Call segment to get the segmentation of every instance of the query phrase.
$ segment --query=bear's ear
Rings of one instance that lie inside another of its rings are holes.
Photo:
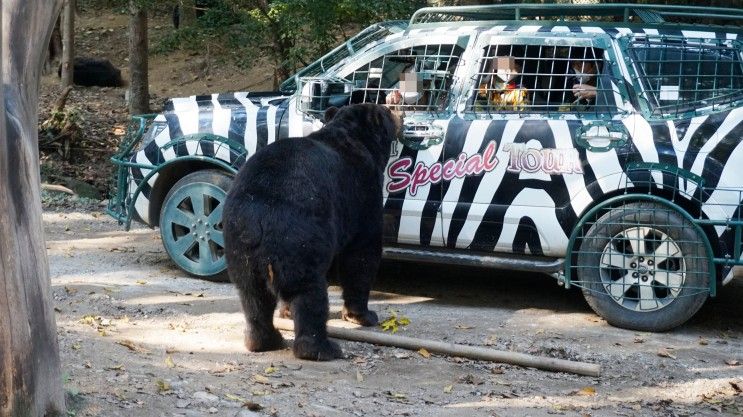
[[[328,123],[337,113],[339,109],[335,106],[331,106],[325,111],[324,116],[324,123]]]

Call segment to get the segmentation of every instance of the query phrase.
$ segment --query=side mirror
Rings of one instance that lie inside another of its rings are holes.
[[[301,90],[301,94],[299,98],[299,109],[303,112],[315,116],[321,115],[331,106],[340,107],[348,104],[353,90],[353,83],[342,79],[310,78],[310,79],[300,79]]]

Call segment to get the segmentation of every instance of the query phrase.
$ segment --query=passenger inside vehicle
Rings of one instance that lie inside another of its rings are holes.
[[[598,68],[597,60],[593,56],[589,56],[591,50],[589,49],[582,53],[574,53],[571,57],[571,69],[572,73],[568,83],[569,88],[571,88],[574,103],[587,105],[594,104],[596,100],[596,92]]]
[[[423,111],[427,110],[436,111],[444,108],[448,94],[448,87],[449,73],[445,70],[440,70],[435,60],[420,59],[408,65],[400,72],[398,81],[387,94],[385,98],[385,104],[392,106],[399,106],[403,109]]]
[[[528,91],[524,86],[522,82],[522,64],[512,56],[497,56],[490,59],[489,69],[483,75],[478,86],[477,97],[476,101],[477,107],[483,107],[489,110],[522,110],[527,102]]]

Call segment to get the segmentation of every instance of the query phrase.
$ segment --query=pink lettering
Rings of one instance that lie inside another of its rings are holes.
[[[411,179],[411,175],[405,171],[412,165],[412,158],[402,158],[392,163],[388,169],[388,176],[393,180],[387,186],[387,191],[390,193],[394,193],[399,192],[405,189],[409,186]]]
[[[413,164],[413,160],[408,157],[395,161],[388,167],[387,174],[391,181],[387,184],[386,188],[389,193],[395,193],[409,189],[410,195],[416,195],[420,187],[445,181],[449,181],[455,178],[480,175],[493,170],[499,162],[496,156],[497,145],[495,141],[490,141],[482,154],[475,154],[468,157],[466,153],[461,153],[455,157],[442,162],[436,162],[428,166],[423,162],[418,162],[411,173],[407,172]]]

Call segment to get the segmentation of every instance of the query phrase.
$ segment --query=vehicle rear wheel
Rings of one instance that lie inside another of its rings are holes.
[[[577,255],[578,285],[582,286],[585,299],[594,311],[614,326],[643,331],[665,331],[684,323],[700,309],[708,296],[709,280],[709,260],[704,239],[691,222],[676,211],[661,204],[648,202],[636,202],[598,212],[596,220],[582,239]]]
[[[177,266],[188,273],[201,278],[213,281],[227,281],[226,264],[224,253],[224,240],[222,226],[222,213],[225,199],[232,182],[232,178],[223,172],[214,170],[203,170],[186,175],[171,188],[164,201],[160,216],[160,230],[163,244],[168,254]]]

